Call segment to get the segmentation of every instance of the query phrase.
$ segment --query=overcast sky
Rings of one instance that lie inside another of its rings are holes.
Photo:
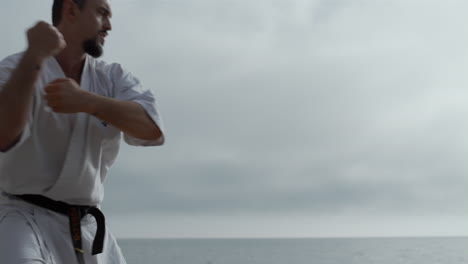
[[[165,146],[149,148],[122,146],[121,153],[106,179],[106,194],[103,209],[114,234],[119,237],[261,237],[432,236],[464,236],[468,235],[468,34],[467,1],[358,0],[113,0],[113,29],[106,43],[104,60],[121,63],[157,94],[165,125],[166,141]],[[0,13],[1,57],[23,50],[26,46],[24,31],[38,20],[50,21],[51,0],[3,1]]]

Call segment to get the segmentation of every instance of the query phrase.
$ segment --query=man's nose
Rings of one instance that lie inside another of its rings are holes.
[[[104,29],[107,31],[111,31],[112,29],[112,25],[109,19],[107,19],[104,25]]]

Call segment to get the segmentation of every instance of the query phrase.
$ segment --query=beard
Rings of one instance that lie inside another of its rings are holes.
[[[91,56],[95,58],[99,58],[103,53],[103,48],[99,43],[98,37],[91,39],[89,39],[83,42],[83,47],[85,52]]]

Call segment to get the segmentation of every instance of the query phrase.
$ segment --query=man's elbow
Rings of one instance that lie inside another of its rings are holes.
[[[160,129],[157,125],[155,125],[152,127],[152,131],[150,140],[160,141],[158,145],[163,145],[165,140],[164,135]]]

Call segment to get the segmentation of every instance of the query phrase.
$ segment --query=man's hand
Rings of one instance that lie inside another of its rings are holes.
[[[51,25],[45,22],[41,21],[27,31],[28,45],[28,51],[38,57],[44,59],[50,56],[55,56],[66,47],[66,43],[63,36],[58,29]]]
[[[77,83],[72,79],[67,78],[63,79],[58,79],[48,84],[45,88],[45,98],[49,107],[55,112],[62,113],[73,113],[86,112],[89,107],[90,101],[90,93],[81,89]]]

